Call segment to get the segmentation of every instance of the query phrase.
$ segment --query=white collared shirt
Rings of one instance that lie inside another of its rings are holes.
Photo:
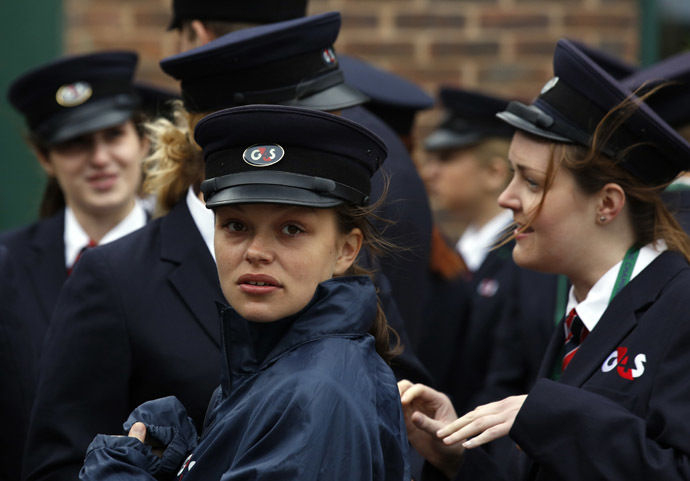
[[[187,205],[194,222],[209,250],[209,251],[215,263],[214,239],[215,219],[212,210],[206,208],[205,204],[196,195],[192,186],[190,186],[186,198]]]
[[[607,271],[595,284],[590,290],[585,298],[582,302],[578,303],[575,297],[573,287],[570,288],[569,296],[566,313],[570,312],[572,308],[575,308],[578,315],[587,329],[591,332],[603,315],[608,306],[611,295],[618,276],[619,270],[622,264],[622,260]],[[657,257],[667,249],[665,242],[659,240],[658,242],[649,244],[640,249],[630,280],[635,277],[653,261]]]
[[[473,272],[479,269],[489,252],[496,242],[499,236],[504,230],[513,220],[512,212],[506,209],[479,229],[472,225],[468,226],[457,243],[456,248],[462,257],[469,269]]]
[[[64,235],[65,255],[65,264],[68,269],[72,267],[81,250],[89,244],[90,238],[79,223],[73,211],[70,207],[65,207],[65,214]],[[129,214],[106,234],[100,241],[98,245],[103,245],[118,239],[146,225],[147,221],[147,216],[145,210],[139,202],[135,199],[135,205]]]

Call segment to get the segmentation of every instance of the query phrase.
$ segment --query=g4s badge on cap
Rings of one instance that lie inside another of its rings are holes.
[[[327,65],[330,65],[337,64],[338,61],[334,51],[332,48],[327,48],[322,51],[322,55],[323,59]]]
[[[56,100],[58,104],[64,107],[71,107],[79,105],[87,101],[92,95],[93,91],[89,83],[85,82],[77,82],[75,83],[61,86],[56,93]]]
[[[284,149],[280,146],[276,144],[271,144],[261,145],[257,144],[246,149],[243,154],[243,158],[246,163],[258,167],[264,167],[272,165],[280,161],[283,157],[285,153]]]

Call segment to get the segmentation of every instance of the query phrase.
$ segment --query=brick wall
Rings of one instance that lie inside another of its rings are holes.
[[[638,18],[638,0],[310,0],[309,14],[340,10],[343,16],[343,25],[336,47],[337,51],[357,56],[416,82],[433,96],[439,85],[451,85],[482,90],[507,97],[531,99],[551,76],[551,58],[556,41],[562,37],[574,38],[602,48],[631,62],[635,62],[639,39]],[[97,49],[124,48],[137,50],[142,58],[139,75],[142,79],[173,87],[177,85],[158,70],[158,60],[176,52],[176,34],[165,30],[170,17],[171,0],[63,0],[65,15],[65,47],[68,52],[81,53]],[[440,112],[435,109],[418,115],[416,137],[422,138],[438,120]]]

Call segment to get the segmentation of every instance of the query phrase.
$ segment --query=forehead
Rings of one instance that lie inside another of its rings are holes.
[[[511,142],[509,152],[509,160],[513,165],[542,171],[546,171],[549,163],[553,156],[555,144],[518,131],[517,130]]]

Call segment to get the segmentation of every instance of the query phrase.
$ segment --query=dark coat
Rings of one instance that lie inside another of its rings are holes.
[[[247,322],[229,308],[223,314],[223,330],[225,362],[222,394],[213,409],[212,422],[196,446],[196,439],[188,433],[186,446],[176,445],[176,463],[164,456],[171,472],[186,480],[236,479],[257,480],[407,480],[409,476],[406,460],[407,445],[406,432],[395,379],[390,369],[375,351],[374,339],[367,333],[376,310],[376,294],[370,279],[361,276],[333,279],[320,284],[310,304],[295,316],[268,324]],[[154,474],[161,475],[157,458],[142,444],[127,438],[99,436],[90,447],[81,476],[82,480],[152,480]],[[158,406],[150,405],[147,424],[182,426],[181,433],[185,432],[183,417],[165,398]]]
[[[687,374],[690,369],[690,315],[686,302],[690,294],[690,267],[678,253],[666,252],[656,259],[636,277],[615,297],[558,382],[548,379],[554,364],[560,362],[563,339],[562,322],[558,327],[547,349],[538,381],[530,392],[511,429],[510,436],[522,449],[514,451],[515,461],[510,479],[575,481],[588,480],[684,480],[690,477],[690,392]],[[462,470],[457,479],[499,479],[482,450],[473,450],[466,455]]]
[[[423,312],[425,295],[429,286],[431,273],[429,269],[432,217],[427,195],[422,181],[412,159],[397,134],[385,123],[363,107],[355,107],[341,111],[343,117],[363,125],[380,137],[388,147],[388,156],[381,169],[372,177],[371,202],[378,200],[383,194],[385,173],[390,181],[384,203],[376,213],[392,223],[374,222],[383,233],[384,237],[403,249],[398,252],[386,256],[381,259],[381,269],[390,282],[394,299],[405,322],[407,332],[413,344],[420,326],[426,318]]]
[[[64,210],[58,214],[25,227],[0,234],[0,245],[7,246],[16,265],[15,281],[18,293],[17,303],[21,306],[22,316],[28,326],[35,355],[39,356],[52,313],[63,285],[67,279],[67,272],[65,264],[64,223]]]
[[[168,215],[113,243],[92,249],[84,254],[66,284],[48,332],[41,362],[41,374],[29,431],[25,471],[30,479],[75,480],[85,452],[95,433],[120,431],[121,423],[136,406],[147,400],[175,394],[200,426],[212,392],[219,382],[220,334],[215,303],[224,301],[213,260],[183,200]]]
[[[0,441],[0,480],[11,481],[20,479],[21,464],[24,444],[35,384],[35,364],[32,350],[27,348],[31,343],[29,331],[18,302],[19,287],[15,277],[15,270],[10,253],[4,246],[0,246],[0,384],[2,391],[0,398],[0,425],[3,431]]]

